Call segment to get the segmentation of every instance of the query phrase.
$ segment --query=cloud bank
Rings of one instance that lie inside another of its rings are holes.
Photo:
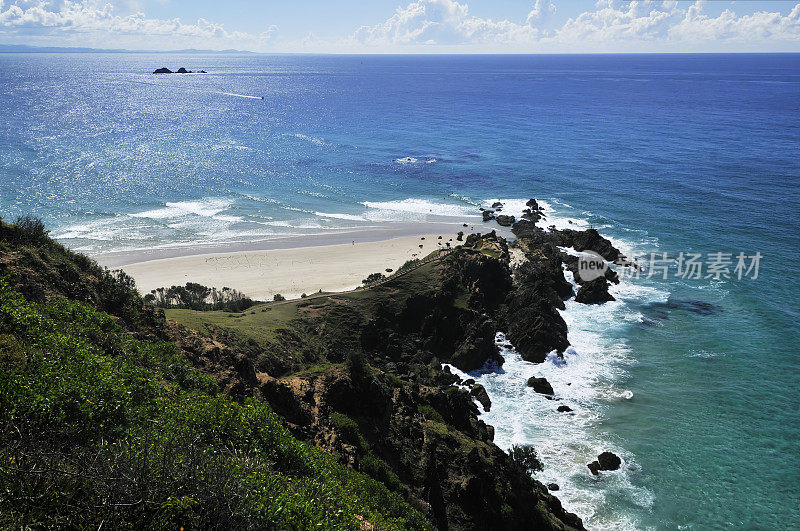
[[[800,50],[800,4],[795,5],[787,16],[774,12],[758,12],[739,16],[728,8],[715,18],[703,13],[704,2],[699,0],[687,8],[681,8],[676,1],[636,1],[600,0],[595,9],[570,18],[559,27],[546,28],[545,24],[557,10],[551,0],[537,0],[523,23],[470,16],[467,4],[452,0],[419,0],[399,9],[384,22],[359,28],[352,37],[354,41],[367,47],[386,48],[433,46],[467,47],[488,46],[491,51],[636,51],[681,48],[685,51],[694,44],[713,44],[722,52],[731,43],[758,44],[783,43]]]
[[[196,47],[214,49],[234,48],[255,51],[370,52],[641,52],[704,51],[800,51],[800,2],[786,13],[759,11],[739,15],[730,8],[715,16],[706,14],[703,0],[687,5],[673,1],[644,1],[599,0],[592,9],[566,19],[558,20],[558,5],[551,0],[536,0],[518,21],[492,19],[471,15],[466,0],[417,0],[399,8],[384,20],[343,33],[339,38],[318,39],[310,32],[307,37],[284,40],[276,39],[277,29],[273,24],[256,34],[227,29],[220,24],[200,18],[189,24],[181,20],[151,18],[140,12],[119,16],[111,4],[91,0],[0,0],[0,40],[13,43],[164,49]]]
[[[12,36],[28,36],[36,38],[37,43],[51,41],[56,44],[64,42],[81,45],[101,43],[107,47],[130,46],[150,49],[198,46],[214,49],[240,47],[256,51],[265,51],[276,29],[274,25],[257,34],[226,30],[223,26],[200,18],[194,23],[186,24],[177,18],[169,20],[150,18],[141,12],[123,16],[115,14],[113,6],[93,1],[47,0],[19,0],[6,4],[0,0],[0,34]]]

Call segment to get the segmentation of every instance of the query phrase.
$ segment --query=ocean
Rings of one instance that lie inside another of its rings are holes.
[[[800,324],[796,257],[800,243],[800,55],[305,56],[122,54],[0,54],[0,214],[6,221],[27,213],[41,217],[62,243],[95,256],[118,250],[183,248],[433,221],[480,223],[478,207],[499,198],[517,212],[530,196],[545,202],[549,225],[595,227],[645,266],[639,278],[626,278],[611,291],[618,300],[594,307],[567,301],[570,347],[563,360],[553,356],[540,366],[526,363],[501,336],[504,368],[476,373],[494,403],[485,420],[496,427],[498,445],[535,444],[544,463],[539,479],[560,484],[559,499],[594,529],[800,528]],[[699,279],[647,267],[652,252],[670,259],[699,252],[705,269]],[[625,460],[620,471],[591,476],[585,465],[604,449],[616,452]],[[547,401],[524,386],[529,375],[546,375],[561,402]],[[208,74],[152,75],[160,66],[206,70]],[[735,271],[740,252],[750,266],[759,252],[758,271]],[[710,268],[716,252],[723,256],[730,278]],[[556,413],[555,404],[571,405],[574,414]]]

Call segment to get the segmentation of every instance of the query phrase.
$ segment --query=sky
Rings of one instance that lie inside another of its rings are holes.
[[[105,48],[163,51],[191,48],[219,50],[232,49],[270,53],[577,53],[800,52],[800,0],[786,1],[750,0],[645,1],[613,0],[331,0],[228,0],[224,2],[195,0],[0,0],[0,44]]]

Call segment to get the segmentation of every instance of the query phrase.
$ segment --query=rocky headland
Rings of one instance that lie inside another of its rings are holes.
[[[0,274],[10,274],[11,287],[34,302],[62,298],[78,300],[107,312],[137,340],[169,342],[199,372],[212,378],[222,393],[238,403],[253,399],[270,406],[295,438],[336,456],[346,467],[379,481],[438,529],[583,529],[581,519],[565,510],[553,494],[558,485],[544,485],[531,476],[532,467],[494,445],[494,428],[481,420],[481,414],[493,408],[490,396],[480,384],[460,378],[448,369],[449,364],[465,372],[504,364],[495,339],[501,331],[527,361],[540,364],[552,351],[559,355],[569,346],[567,325],[559,312],[575,293],[564,273],[574,267],[573,257],[564,249],[590,250],[610,261],[620,260],[622,254],[595,230],[544,230],[536,225],[545,218],[533,198],[521,219],[511,219],[514,241],[491,232],[466,236],[463,245],[407,264],[373,285],[353,291],[257,305],[239,313],[156,309],[131,294],[132,281],[116,289],[113,301],[97,287],[109,282],[102,269],[91,268],[86,258],[68,252],[55,260],[14,248],[0,257]],[[581,302],[596,304],[611,300],[607,285],[618,280],[613,272],[587,283],[578,282]],[[553,386],[533,374],[518,383],[552,398]],[[616,462],[603,454],[588,470],[613,470]],[[489,215],[503,225],[496,212],[503,207],[497,204]]]

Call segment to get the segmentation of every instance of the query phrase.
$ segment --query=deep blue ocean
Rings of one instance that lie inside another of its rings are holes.
[[[560,483],[559,498],[593,529],[800,528],[800,313],[797,257],[800,245],[800,55],[313,56],[88,54],[0,54],[0,216],[7,220],[24,213],[40,216],[63,243],[94,255],[116,250],[196,245],[437,220],[479,222],[477,207],[498,197],[513,206],[532,196],[545,201],[550,223],[597,227],[630,254],[644,260],[652,253],[732,253],[731,279],[670,277],[628,278],[611,291],[619,300],[598,307],[568,302],[564,313],[573,345],[563,363],[553,357],[539,367],[522,362],[508,346],[506,372],[480,375],[495,405],[486,420],[497,427],[497,444],[534,443],[546,465],[539,479]],[[576,415],[554,414],[553,404],[525,390],[524,378],[543,373]],[[606,448],[623,456],[623,470],[592,477],[585,465]],[[757,278],[735,276],[736,254],[762,254]],[[205,69],[209,74],[156,76],[149,72],[158,67]]]

